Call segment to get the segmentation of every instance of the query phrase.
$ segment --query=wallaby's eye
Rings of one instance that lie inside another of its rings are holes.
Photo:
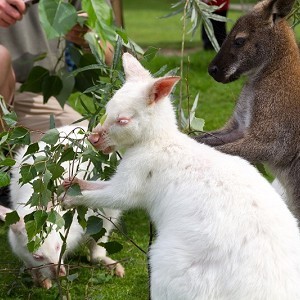
[[[33,258],[38,261],[40,261],[44,260],[44,256],[42,255],[37,254],[33,254]]]
[[[239,47],[245,46],[244,45],[246,41],[246,38],[242,37],[239,37],[235,39],[234,42],[234,46]]]
[[[122,126],[127,125],[130,121],[130,119],[125,117],[121,117],[117,119],[116,122],[117,124]]]

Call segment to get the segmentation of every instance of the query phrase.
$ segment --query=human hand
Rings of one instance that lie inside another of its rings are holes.
[[[18,21],[22,19],[22,17],[26,10],[26,6],[23,0],[0,0],[0,26],[6,28],[14,24]]]

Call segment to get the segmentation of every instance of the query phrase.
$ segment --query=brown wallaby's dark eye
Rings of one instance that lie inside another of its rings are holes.
[[[239,47],[245,46],[244,45],[246,41],[247,40],[243,37],[239,37],[235,39],[234,42],[234,46]]]

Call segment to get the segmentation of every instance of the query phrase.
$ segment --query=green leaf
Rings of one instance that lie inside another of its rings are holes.
[[[55,128],[48,130],[43,136],[40,140],[48,144],[52,145],[56,144],[59,138],[59,134],[60,134],[58,130]]]
[[[35,167],[33,165],[25,164],[22,166],[21,167],[20,172],[21,176],[20,183],[21,181],[24,185],[25,184],[29,182],[34,179],[37,175],[37,173]]]
[[[68,188],[67,193],[67,195],[70,196],[74,197],[76,196],[80,196],[82,195],[81,190],[79,184],[76,183],[72,185]]]
[[[63,216],[63,218],[65,222],[65,229],[71,228],[69,227],[71,226],[73,219],[73,212],[72,210],[68,210]]]
[[[72,92],[75,85],[75,79],[73,75],[68,72],[64,69],[60,71],[59,77],[62,83],[62,87],[58,94],[57,93],[56,98],[61,106],[63,108],[68,99]]]
[[[57,227],[57,229],[61,229],[65,224],[65,221],[63,217],[58,213],[54,210],[50,210],[52,211],[48,213],[48,221],[51,223],[55,224]]]
[[[73,149],[74,148],[68,148],[66,149],[65,149],[63,153],[62,152],[61,157],[58,163],[61,164],[66,161],[72,161],[76,158],[76,154]]]
[[[26,91],[30,91],[36,93],[41,93],[42,91],[42,86],[44,79],[46,79],[50,76],[48,70],[44,68],[39,66],[34,66],[36,67],[33,67],[29,74],[28,78],[25,83],[21,86],[20,91],[22,92]]]
[[[23,127],[15,127],[12,132],[10,138],[11,139],[13,143],[18,144],[26,144],[26,145],[30,144],[30,134],[28,130]]]
[[[48,165],[47,164],[47,169],[51,172],[52,176],[52,180],[56,180],[57,179],[64,173],[65,169],[63,167],[58,164],[53,163]]]
[[[82,206],[78,206],[77,208],[76,206],[77,215],[78,213],[77,219],[79,223],[82,227],[84,230],[86,227],[86,223],[85,216],[87,212],[88,208]]]
[[[65,3],[61,1],[53,0],[41,0],[39,4],[39,12],[40,20],[42,24],[48,38],[50,39],[62,36],[69,32],[73,26],[77,24],[77,13],[75,7],[69,3]]]
[[[193,130],[202,131],[203,131],[203,130],[205,123],[204,119],[200,118],[194,117],[190,125]]]
[[[45,223],[46,223],[48,215],[46,211],[42,210],[38,210],[34,212],[34,219],[36,223],[36,227],[37,231],[41,231],[42,228]]]
[[[30,241],[34,238],[33,237],[37,234],[36,226],[36,224],[35,220],[31,220],[26,222],[25,221],[25,226],[29,242]]]
[[[18,215],[17,211],[11,211],[13,212],[6,213],[5,220],[5,224],[9,226],[10,225],[17,223],[20,219],[19,215]]]
[[[41,247],[42,241],[38,236],[35,236],[34,240],[33,240],[28,243],[27,244],[27,249],[32,253],[36,251]]]
[[[112,242],[102,243],[98,244],[101,246],[105,248],[110,255],[121,251],[123,248],[123,247],[120,243],[113,241]]]
[[[6,142],[9,136],[9,132],[3,132],[1,133],[0,134],[0,145],[1,145]]]
[[[103,219],[100,218],[96,216],[90,216],[87,221],[86,233],[89,235],[97,234],[102,229],[103,225]]]
[[[94,234],[91,235],[91,236],[97,243],[106,233],[106,229],[103,227],[98,233]]]
[[[43,101],[44,103],[48,103],[47,102],[51,96],[56,96],[60,93],[63,88],[63,84],[62,81],[59,77],[55,75],[52,75],[47,78],[47,79],[43,81],[42,85]]]
[[[13,112],[15,111],[11,112],[2,116],[2,117],[5,122],[9,127],[14,126],[17,124],[17,116],[15,112]]]
[[[6,173],[0,172],[0,187],[4,187],[9,185],[10,183],[10,178],[8,174]]]
[[[16,161],[15,160],[10,158],[6,158],[6,159],[0,161],[0,166],[11,166],[15,165]]]
[[[52,177],[52,173],[48,170],[46,169],[43,176],[43,180],[45,185],[47,186],[49,183]]]
[[[153,60],[157,53],[159,49],[154,47],[149,47],[144,54],[144,57],[147,62],[149,62]]]
[[[27,149],[25,154],[24,155],[24,156],[35,153],[39,151],[39,146],[37,142],[36,143],[30,144]]]
[[[45,156],[39,156],[35,158],[34,164],[35,168],[38,173],[44,173],[46,166],[46,164],[49,158]]]

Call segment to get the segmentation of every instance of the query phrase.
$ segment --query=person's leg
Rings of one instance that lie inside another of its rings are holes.
[[[226,29],[226,22],[213,21],[213,25],[215,36],[220,46],[221,47],[223,43],[226,38],[227,34]],[[226,11],[224,10],[225,11],[220,11],[215,14],[217,14],[224,17],[227,17],[227,9]]]
[[[6,48],[1,45],[0,46],[0,59],[1,63],[0,82],[0,95],[2,95],[6,103],[11,104],[15,90],[15,77],[14,72],[12,66],[11,57],[9,52]]]
[[[11,57],[9,52],[6,48],[1,45],[0,46],[0,60],[1,64],[0,81],[0,94],[4,99],[8,107],[12,105],[15,89],[15,75],[12,66]],[[2,132],[5,125],[1,117],[3,112],[2,112],[0,108],[0,132]]]
[[[29,92],[25,92],[23,93],[16,93],[14,103],[14,109],[18,117],[18,123],[23,126],[27,128],[31,131],[31,138],[32,142],[38,141],[47,130],[49,130],[50,124],[50,115],[54,115],[55,126],[58,127],[69,125],[82,118],[82,116],[68,105],[65,105],[63,110],[57,100],[52,96],[45,105],[43,102],[43,96],[41,95]],[[84,121],[79,123],[78,122],[78,126],[88,126],[88,121]]]
[[[212,24],[213,26],[214,34],[219,45],[221,48],[221,46],[226,38],[227,34],[226,29],[226,22],[222,22],[214,20],[211,19]],[[213,49],[213,47],[210,41],[204,28],[204,26],[202,26],[202,38],[203,46],[205,50],[209,50]],[[225,11],[219,11],[213,13],[224,17],[227,17],[227,10]]]

